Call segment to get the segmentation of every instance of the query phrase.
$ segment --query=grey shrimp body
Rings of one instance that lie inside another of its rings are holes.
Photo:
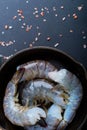
[[[25,72],[23,76],[22,77],[21,81],[25,81],[25,80],[29,81],[34,79],[37,78],[41,78],[49,80],[48,73],[53,71],[57,71],[57,68],[55,66],[48,62],[43,60],[35,60],[37,61],[32,61],[28,62],[25,64],[20,65],[16,68],[18,69],[16,70],[25,69]]]
[[[62,109],[59,105],[53,104],[48,110],[46,119],[47,125],[46,127],[42,127],[38,125],[32,126],[28,127],[30,126],[26,126],[25,129],[26,130],[56,130],[57,128],[57,127],[62,119],[62,114],[61,116],[62,110]]]
[[[3,106],[5,115],[11,123],[15,124],[16,125],[23,126],[21,127],[35,125],[37,122],[41,120],[41,118],[45,118],[46,120],[46,111],[41,108],[37,106],[23,106],[19,104],[19,100],[17,96],[16,97],[18,85],[19,83],[24,81],[28,81],[39,78],[42,79],[42,78],[45,79],[49,80],[48,73],[53,71],[57,71],[57,69],[52,65],[48,62],[39,60],[35,61],[29,62],[26,64],[24,64],[17,67],[17,70],[13,76],[11,80],[7,85],[5,95],[3,101]],[[48,98],[55,102],[59,102],[56,97],[56,100],[54,100],[55,97],[55,94],[50,92],[49,94],[49,92],[46,94]],[[65,104],[65,102],[64,102],[62,97],[59,95],[59,91],[57,94],[59,98],[63,103],[64,106]],[[51,87],[53,86],[49,85],[47,86]],[[45,92],[45,87],[44,90],[43,88],[44,92]],[[54,97],[51,98],[51,96],[53,96]],[[60,114],[61,116],[61,112],[60,110]],[[47,84],[46,82],[45,85]]]
[[[45,118],[46,116],[45,111],[38,107],[34,107],[30,108],[25,106],[25,107],[20,105],[17,101],[18,99],[17,100],[15,96],[16,94],[17,84],[21,76],[19,76],[23,73],[20,74],[20,72],[16,72],[13,77],[11,81],[8,84],[6,90],[4,99],[3,104],[5,116],[10,120],[13,124],[21,126],[29,125],[33,125],[38,121],[42,118],[41,117]]]
[[[44,99],[46,102],[45,104],[49,103],[50,101],[52,104],[48,109],[46,112],[46,118],[45,120],[47,124],[48,125],[44,128],[38,125],[32,126],[28,126],[24,127],[25,129],[26,130],[30,130],[28,129],[33,130],[55,130],[62,119],[62,114],[61,116],[62,110],[62,109],[60,105],[59,105],[61,102],[61,106],[64,103],[62,95],[62,92],[61,91],[57,93],[58,92],[54,91],[54,87],[52,83],[51,85],[48,81],[41,79],[40,80],[36,80],[31,82],[32,83],[27,84],[27,85],[24,89],[22,95],[23,95],[22,100],[22,101],[26,106],[27,100],[28,99],[30,99],[31,98],[33,102],[34,100],[34,98],[38,100],[42,100],[42,103]],[[28,98],[29,96],[31,97],[30,98]],[[30,92],[31,94],[31,96],[30,96]],[[27,96],[26,94],[27,92]],[[29,102],[28,104],[30,104]],[[39,103],[38,105],[40,105]],[[45,105],[44,106],[45,108]]]
[[[67,126],[72,121],[76,114],[76,112],[79,106],[83,95],[82,86],[81,82],[80,81],[76,76],[77,75],[75,75],[66,69],[60,69],[59,71],[55,72],[50,72],[49,74],[49,78],[52,78],[50,79],[58,83],[62,86],[63,86],[64,91],[69,94],[67,105],[66,105],[63,117],[63,119],[59,125],[58,126],[57,130],[64,130]]]
[[[57,104],[63,106],[67,105],[66,104],[63,97],[63,92],[61,91],[57,91],[55,88],[54,84],[49,82],[48,81],[43,79],[38,79],[40,80],[35,80],[28,83],[27,83],[22,91],[22,92],[21,96],[22,94],[21,101],[22,99],[22,104],[24,105],[28,104],[26,105],[33,105],[32,103],[34,102],[31,102],[38,99],[43,101],[44,99],[46,102],[50,102],[49,101],[53,103],[53,104]],[[29,98],[29,102],[28,100]]]

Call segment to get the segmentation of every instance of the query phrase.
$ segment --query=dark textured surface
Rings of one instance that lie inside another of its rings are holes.
[[[87,17],[87,2],[86,0],[80,1],[82,0],[59,0],[36,0],[21,0],[23,1],[18,0],[12,1],[14,0],[0,0],[0,41],[4,41],[6,46],[0,46],[0,53],[6,56],[8,56],[24,48],[26,48],[32,45],[35,46],[50,46],[54,47],[55,43],[59,43],[60,44],[56,47],[66,52],[75,58],[87,67]],[[18,10],[22,10],[23,11],[22,15],[24,16],[24,19],[19,16]],[[26,32],[26,25],[31,26],[32,24],[32,27],[30,31]],[[5,25],[12,26],[12,29],[4,29]],[[10,41],[11,41],[15,44],[10,45],[6,44]],[[77,19],[73,18],[73,14],[77,14],[76,15],[78,18]],[[83,9],[79,10],[78,10],[79,5]],[[44,12],[44,16],[41,15],[42,10]],[[13,18],[14,16],[18,16],[17,17],[14,21]],[[52,38],[49,40],[47,40],[47,36],[48,37]],[[23,26],[24,23],[27,24]]]
[[[57,0],[14,0],[0,0],[0,54],[4,56],[5,56],[5,58],[17,52],[18,51],[28,47],[37,46],[48,46],[55,47],[69,54],[78,61],[81,62],[87,69],[87,1],[85,0]],[[31,27],[30,28],[30,29],[26,31],[27,26]],[[7,24],[8,28],[9,29],[5,29],[5,28]],[[18,18],[13,19],[15,15]],[[78,17],[73,17],[73,14]]]

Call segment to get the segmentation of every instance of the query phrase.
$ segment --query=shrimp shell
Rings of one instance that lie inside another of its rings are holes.
[[[65,110],[63,118],[64,118],[58,126],[57,130],[64,130],[69,123],[71,123],[76,114],[76,112],[81,102],[83,94],[82,85],[80,81],[76,76],[77,75],[75,75],[66,69],[60,69],[59,71],[55,72],[49,72],[49,75],[48,73],[50,79],[58,83],[62,86],[63,86],[63,89],[67,92],[69,96],[68,98],[68,102],[65,108]]]
[[[34,126],[27,127],[29,126],[25,127],[25,130],[56,130],[58,125],[62,119],[62,113],[61,115],[62,111],[62,108],[59,106],[55,104],[53,104],[48,110],[46,120],[47,124],[48,125],[44,128],[38,125]]]
[[[30,108],[25,106],[21,106],[17,101],[15,97],[16,94],[17,84],[21,78],[24,72],[25,71],[19,72],[21,71],[17,71],[14,75],[11,80],[8,84],[6,90],[4,99],[3,104],[4,111],[5,115],[9,120],[11,122],[16,125],[22,126],[29,125],[33,125],[38,121],[42,118],[40,117],[46,118],[46,114],[44,110],[38,107],[34,107]]]
[[[17,70],[13,76],[11,80],[7,85],[5,94],[3,102],[3,106],[5,115],[11,123],[15,124],[16,125],[23,126],[23,127],[25,126],[34,125],[42,118],[46,118],[46,113],[42,108],[35,106],[31,107],[30,105],[29,107],[23,106],[19,104],[19,100],[17,96],[17,92],[18,86],[19,83],[25,81],[29,81],[33,79],[39,78],[43,78],[49,80],[48,73],[53,71],[57,71],[57,70],[54,66],[49,63],[50,62],[39,60],[35,60],[37,61],[32,61],[25,64],[21,65],[17,67]]]
[[[27,83],[22,90],[21,95],[21,100],[23,105],[33,105],[32,102],[34,99],[39,99],[46,100],[46,102],[48,102],[47,99],[48,100],[53,103],[63,106],[67,105],[66,104],[63,97],[63,91],[59,91],[55,89],[55,87],[53,83],[46,81],[48,80],[41,79],[37,79],[39,80],[35,80]],[[29,98],[29,102],[28,100]]]
[[[57,68],[53,65],[47,61],[41,60],[35,60],[37,61],[32,61],[28,62],[25,64],[20,65],[16,68],[18,69],[16,70],[25,69],[25,71],[24,75],[23,75],[21,80],[19,81],[23,81],[27,80],[29,80],[27,81],[32,80],[36,78],[41,78],[49,80],[48,73],[53,71],[57,71]]]

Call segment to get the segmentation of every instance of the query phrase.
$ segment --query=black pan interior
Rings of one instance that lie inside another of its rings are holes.
[[[77,75],[81,82],[83,87],[83,98],[80,107],[79,107],[75,117],[71,124],[68,125],[67,130],[76,130],[80,128],[83,124],[84,121],[87,116],[87,77],[85,68],[79,63],[77,62],[72,58],[63,52],[57,49],[52,48],[48,47],[35,47],[31,49],[26,49],[16,54],[11,58],[1,67],[0,74],[0,115],[2,119],[6,121],[6,126],[8,130],[16,130],[20,128],[20,130],[24,129],[21,127],[15,126],[13,125],[5,118],[3,110],[3,99],[6,87],[6,86],[8,82],[11,78],[13,74],[16,70],[16,67],[19,65],[32,60],[38,60],[36,59],[46,60],[50,62],[56,66],[58,68],[62,68],[62,67],[66,68],[72,72],[73,73]]]

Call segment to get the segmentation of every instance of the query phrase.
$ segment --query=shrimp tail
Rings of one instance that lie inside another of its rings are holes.
[[[57,130],[65,130],[68,124],[65,120],[62,120],[59,125],[58,124]]]
[[[57,128],[57,130],[65,130],[65,129],[69,123],[71,123],[73,119],[74,118],[76,113],[75,110],[71,110],[73,109],[69,106],[68,106],[64,113],[64,115],[63,119],[60,123]]]
[[[47,124],[43,117],[41,117],[41,119],[36,123],[38,124],[42,127],[47,127]]]

